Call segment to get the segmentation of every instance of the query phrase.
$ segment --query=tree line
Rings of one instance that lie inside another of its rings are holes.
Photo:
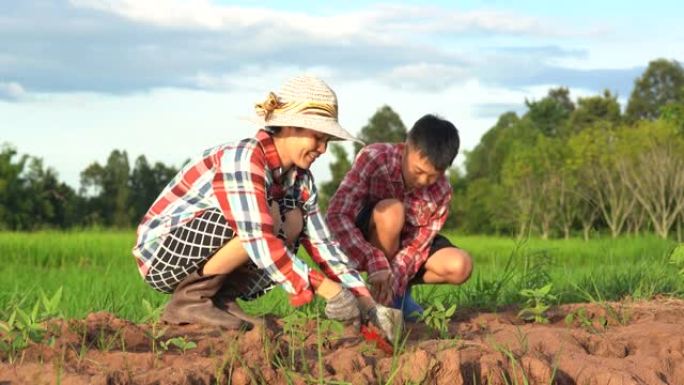
[[[105,164],[93,163],[80,173],[80,187],[77,191],[65,183],[58,180],[56,172],[51,168],[46,168],[41,159],[27,155],[19,155],[15,148],[5,143],[0,150],[0,229],[19,230],[34,230],[50,228],[59,229],[100,226],[106,227],[129,228],[136,225],[162,189],[179,170],[159,162],[152,164],[143,156],[138,157],[131,168],[126,151],[113,150],[110,154]]]
[[[625,109],[621,109],[616,95],[607,90],[597,95],[572,99],[567,88],[552,88],[541,100],[525,100],[525,113],[507,112],[500,115],[495,125],[488,130],[474,149],[465,153],[464,169],[454,168],[447,171],[455,193],[447,226],[471,233],[551,237],[589,236],[596,232],[617,236],[621,234],[651,232],[663,237],[682,238],[684,230],[684,70],[678,62],[659,58],[650,62],[644,73],[636,79]],[[114,150],[103,165],[92,163],[82,173],[78,192],[59,180],[53,169],[44,167],[41,159],[20,154],[8,144],[0,148],[0,228],[16,230],[97,226],[128,228],[136,225],[156,196],[176,173],[177,169],[159,162],[152,164],[143,156],[137,158],[131,168],[126,151]],[[405,141],[407,129],[400,117],[390,106],[381,106],[361,130],[359,136],[365,143]],[[361,146],[354,144],[352,155],[341,144],[331,144],[331,180],[319,183],[321,204],[324,208],[351,165]]]

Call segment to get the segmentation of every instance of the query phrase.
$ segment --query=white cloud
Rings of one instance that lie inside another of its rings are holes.
[[[0,56],[0,79],[13,79],[34,92],[94,92],[122,94],[165,88],[220,90],[230,89],[249,71],[261,76],[286,68],[298,71],[321,70],[347,80],[374,79],[395,87],[432,91],[474,78],[504,87],[517,87],[538,84],[557,74],[575,81],[580,74],[559,65],[560,60],[587,58],[589,50],[575,40],[569,49],[562,37],[582,30],[535,17],[495,10],[461,11],[436,7],[380,5],[328,15],[261,8],[218,5],[205,0],[71,0],[66,6],[62,3],[28,1],[0,10],[7,22],[0,22],[0,44],[5,50]],[[41,29],[26,27],[29,22]]]
[[[3,99],[13,101],[17,101],[26,99],[28,95],[26,91],[22,85],[16,82],[0,82],[0,100]]]
[[[390,72],[382,77],[383,81],[397,88],[404,88],[416,90],[439,90],[454,84],[462,83],[474,77],[474,75],[469,69],[462,66],[453,65],[422,63],[416,63],[393,68]]]
[[[167,27],[189,27],[215,29],[239,29],[262,25],[302,32],[323,38],[338,38],[368,36],[395,41],[391,34],[402,33],[463,32],[469,31],[507,34],[552,35],[575,35],[584,29],[569,28],[533,17],[510,12],[491,10],[459,11],[427,6],[375,5],[363,10],[336,14],[331,16],[323,15],[315,15],[299,12],[274,10],[265,8],[217,5],[205,0],[69,0],[72,5],[116,14],[132,20]]]

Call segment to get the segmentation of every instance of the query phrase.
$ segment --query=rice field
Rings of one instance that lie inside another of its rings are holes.
[[[520,290],[540,287],[551,282],[559,303],[586,302],[626,298],[648,298],[661,294],[680,296],[684,291],[684,284],[676,266],[669,263],[669,255],[678,243],[651,236],[591,239],[588,243],[580,239],[560,240],[529,239],[521,241],[500,237],[468,236],[446,232],[453,243],[470,252],[474,259],[475,269],[472,278],[461,287],[419,285],[414,290],[415,298],[424,305],[438,301],[461,308],[479,308],[495,310],[501,306],[521,302]],[[50,295],[62,287],[61,313],[68,318],[81,318],[91,312],[106,311],[133,321],[141,321],[145,315],[143,300],[160,307],[168,298],[143,284],[130,251],[135,239],[134,231],[88,230],[70,232],[0,233],[0,316],[3,320],[15,305],[28,309],[40,298],[41,292]],[[278,289],[255,301],[243,305],[248,311],[255,314],[271,313],[282,315],[290,310],[285,294]],[[322,305],[319,301],[304,310],[313,310]]]

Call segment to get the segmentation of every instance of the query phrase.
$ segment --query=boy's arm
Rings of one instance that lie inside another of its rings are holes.
[[[403,246],[392,261],[392,269],[394,278],[393,287],[393,291],[395,295],[399,295],[405,292],[409,281],[417,272],[429,257],[429,251],[431,243],[435,236],[442,228],[448,216],[451,197],[451,190],[449,190],[426,226],[417,227],[413,227],[405,233],[402,242]]]
[[[345,287],[349,289],[357,296],[363,296],[370,297],[370,293],[364,282],[357,271],[349,267],[349,260],[340,247],[339,243],[334,240],[319,209],[315,187],[311,182],[309,187],[312,194],[304,205],[305,213],[307,217],[306,226],[303,231],[301,240],[303,245],[316,264],[321,268],[328,278],[341,283]]]
[[[266,164],[263,154],[248,149],[244,151],[236,151],[236,158],[231,158],[222,152],[217,155],[219,162],[212,184],[214,192],[223,213],[229,225],[236,233],[252,261],[261,269],[265,270],[272,280],[280,284],[291,296],[290,301],[295,307],[309,302],[314,298],[309,280],[310,268],[300,259],[291,253],[274,233],[273,220],[268,206],[265,179]]]
[[[378,177],[383,178],[382,173],[388,172],[382,158],[374,155],[365,147],[359,154],[337,190],[331,199],[326,217],[328,225],[333,234],[349,257],[355,260],[358,266],[365,268],[371,274],[378,271],[391,269],[389,263],[383,252],[366,241],[361,231],[357,228],[355,223],[357,215],[368,201],[371,178]]]

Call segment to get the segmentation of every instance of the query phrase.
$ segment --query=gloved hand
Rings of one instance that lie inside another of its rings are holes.
[[[365,312],[362,317],[362,323],[369,323],[377,328],[382,332],[384,336],[389,342],[393,342],[396,336],[400,336],[403,331],[403,318],[401,310],[391,308],[378,304],[377,304]]]
[[[354,295],[348,290],[343,288],[340,292],[328,300],[325,309],[326,316],[330,319],[346,322],[347,321],[353,321],[359,319],[360,315],[358,301]]]

